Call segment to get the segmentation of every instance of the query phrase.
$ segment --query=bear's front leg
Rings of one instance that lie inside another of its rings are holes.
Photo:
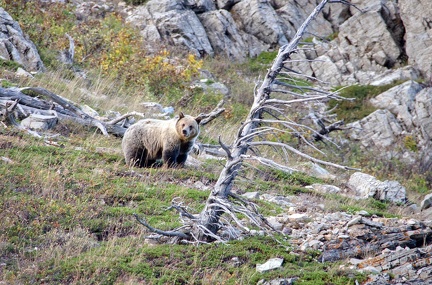
[[[164,166],[165,167],[176,167],[177,163],[178,155],[179,157],[180,148],[176,148],[174,149],[164,149],[162,153],[162,158]]]
[[[176,161],[179,166],[183,166],[185,163],[187,159],[188,155],[187,153],[185,154],[179,154],[177,158],[177,161]]]

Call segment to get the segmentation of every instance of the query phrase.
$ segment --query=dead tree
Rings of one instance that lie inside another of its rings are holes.
[[[109,121],[104,118],[96,118],[86,113],[75,103],[44,88],[39,87],[9,88],[0,87],[0,121],[3,120],[17,128],[26,131],[35,136],[43,137],[36,132],[29,130],[21,126],[18,121],[35,114],[49,116],[55,116],[60,121],[72,121],[79,125],[90,127],[96,127],[104,135],[110,134],[121,137],[123,136],[128,126],[125,122],[131,117],[144,118],[145,114],[138,112],[131,112],[120,116]],[[205,125],[222,114],[225,110],[222,106],[224,102],[221,101],[214,110],[207,114],[198,115],[202,118],[201,125]]]
[[[328,128],[322,124],[317,132],[313,128],[294,122],[285,114],[293,104],[332,99],[342,99],[336,93],[317,88],[295,84],[296,78],[315,79],[305,75],[291,67],[292,60],[291,56],[300,50],[299,43],[308,26],[328,2],[334,2],[345,3],[345,1],[322,0],[301,26],[289,44],[281,47],[271,67],[268,71],[261,84],[254,92],[254,100],[246,119],[243,123],[232,146],[228,146],[219,141],[226,153],[227,161],[215,185],[208,198],[204,209],[197,215],[190,215],[185,208],[173,205],[178,210],[185,225],[177,231],[164,232],[168,236],[175,236],[180,239],[198,242],[219,241],[224,241],[228,238],[237,238],[240,232],[248,232],[251,226],[271,233],[273,229],[259,213],[256,206],[252,203],[238,196],[231,191],[235,180],[246,160],[253,159],[269,166],[288,172],[289,168],[272,160],[254,155],[258,148],[267,146],[279,148],[286,152],[291,152],[313,162],[345,169],[350,169],[347,167],[317,159],[281,141],[265,140],[266,135],[272,135],[276,137],[281,134],[289,133],[303,141],[314,149],[313,141],[322,140],[330,131],[338,129],[342,123],[336,123]],[[239,213],[250,221],[247,226],[238,217]],[[137,220],[152,230],[145,221],[136,216]],[[309,139],[304,135],[309,132],[313,134],[314,139]],[[282,94],[284,96],[272,97],[272,95]],[[165,235],[160,230],[158,234]]]

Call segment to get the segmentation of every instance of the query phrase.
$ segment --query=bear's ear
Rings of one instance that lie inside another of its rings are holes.
[[[196,117],[195,118],[196,123],[197,121],[197,124],[200,124],[201,120],[202,122],[203,116],[201,114]]]
[[[181,113],[180,111],[179,115],[179,119],[181,119],[185,117],[185,116],[182,111]]]

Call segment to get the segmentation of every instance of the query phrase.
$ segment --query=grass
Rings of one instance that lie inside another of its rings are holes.
[[[289,239],[280,244],[271,239],[263,237],[250,237],[224,245],[215,243],[197,246],[189,245],[158,244],[146,238],[148,231],[136,222],[131,214],[136,213],[146,218],[151,225],[163,229],[171,229],[180,225],[177,214],[167,209],[175,197],[197,213],[202,210],[210,190],[203,191],[195,188],[195,183],[200,182],[212,189],[224,164],[215,160],[207,160],[199,168],[171,169],[130,169],[125,165],[120,150],[120,138],[103,136],[93,129],[78,126],[71,122],[61,122],[53,132],[63,134],[56,140],[61,147],[47,146],[43,141],[0,125],[0,156],[9,159],[0,161],[0,283],[16,284],[255,284],[261,279],[297,278],[296,284],[355,284],[355,280],[362,281],[364,277],[348,270],[339,270],[340,263],[317,263],[317,252],[293,253]],[[203,129],[199,138],[203,142],[216,143],[219,135],[226,144],[230,143],[249,110],[257,77],[265,71],[274,59],[275,53],[264,53],[244,63],[234,63],[222,58],[207,58],[202,64],[191,57],[187,57],[192,68],[180,78],[169,63],[167,70],[161,67],[160,62],[170,62],[176,58],[165,51],[152,58],[140,52],[138,59],[129,53],[128,43],[136,44],[133,30],[123,27],[117,17],[111,17],[105,21],[86,22],[76,28],[70,6],[58,3],[53,6],[37,2],[0,0],[0,4],[16,18],[38,46],[48,71],[31,79],[17,78],[10,72],[19,67],[12,62],[2,61],[2,86],[40,86],[80,104],[89,105],[103,115],[109,110],[121,112],[139,111],[140,102],[155,101],[164,105],[173,104],[175,109],[194,114],[210,111],[222,97],[218,94],[205,94],[199,90],[188,88],[189,79],[194,79],[196,66],[211,70],[217,79],[230,87],[231,93],[225,100],[226,113]],[[297,173],[291,175],[254,166],[241,173],[247,179],[236,184],[237,192],[256,191],[278,195],[316,195],[304,186],[325,181]],[[384,217],[393,211],[388,205],[368,201],[361,203],[334,195],[318,196],[325,201],[331,210],[353,212],[363,209]],[[87,78],[77,77],[71,70],[60,67],[54,56],[68,45],[64,33],[73,27],[77,51],[77,68],[86,70]],[[273,257],[285,258],[281,269],[257,274],[255,266]],[[134,66],[123,73],[126,78],[108,76],[99,68],[101,64],[116,71],[124,71],[120,63],[126,58],[112,58],[116,55],[131,56],[125,62]],[[257,201],[263,215],[281,213],[285,210],[269,202]],[[353,151],[348,159],[352,164],[367,165],[368,159],[359,151]],[[412,176],[419,192],[428,187],[424,177]],[[374,93],[368,87],[358,90],[360,101]],[[155,72],[142,76],[147,67],[155,68]],[[353,89],[346,88],[348,97],[358,93]],[[406,140],[407,146],[414,149],[414,141]],[[308,82],[288,82],[304,86]],[[132,4],[145,2],[140,0],[131,0]],[[93,49],[92,42],[97,43],[99,48]],[[112,39],[113,30],[118,36]],[[164,80],[158,85],[161,75]]]
[[[360,120],[370,114],[376,110],[369,102],[370,99],[380,94],[397,85],[401,84],[401,82],[397,82],[390,84],[381,86],[363,85],[354,85],[342,88],[339,92],[339,95],[346,98],[353,98],[356,100],[346,100],[342,101],[332,100],[329,101],[329,109],[333,108],[337,105],[339,106],[334,110],[340,119],[344,119],[346,123],[350,123],[355,121]]]
[[[334,284],[355,284],[350,272],[339,272],[336,264],[323,264],[315,262],[315,254],[292,254],[288,239],[282,247],[271,238],[253,237],[231,242],[227,245],[211,244],[198,246],[184,245],[155,244],[145,238],[147,231],[133,219],[132,212],[146,217],[149,223],[161,229],[171,229],[180,225],[177,215],[167,209],[173,198],[177,197],[197,213],[202,209],[210,191],[194,189],[194,182],[198,181],[211,186],[216,180],[221,166],[209,163],[197,169],[139,169],[140,176],[131,176],[120,153],[115,151],[95,152],[101,146],[119,149],[120,139],[93,134],[91,130],[82,130],[78,137],[75,133],[62,142],[62,147],[46,146],[43,141],[9,129],[0,129],[1,147],[0,156],[9,158],[13,163],[0,162],[1,183],[0,204],[3,210],[0,214],[0,259],[3,264],[0,279],[7,283],[44,284],[113,284],[126,283],[165,284],[213,284],[222,280],[224,284],[254,284],[262,279],[270,280],[281,276],[298,278],[302,284],[323,284],[330,281]],[[318,180],[299,174],[289,175],[276,171],[261,170],[263,180],[256,178],[255,188],[262,192],[293,193]],[[255,265],[273,257],[284,257],[284,266],[278,270],[262,273],[255,272]],[[264,213],[281,212],[281,208],[270,203],[263,202],[258,204]]]

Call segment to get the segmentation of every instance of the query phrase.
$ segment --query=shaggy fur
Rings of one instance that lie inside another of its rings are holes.
[[[199,133],[199,124],[201,119],[180,113],[179,117],[168,120],[145,119],[141,120],[129,127],[124,136],[122,142],[122,148],[126,163],[131,166],[146,167],[157,166],[158,160],[162,159],[164,166],[171,167],[183,166],[192,147]]]

